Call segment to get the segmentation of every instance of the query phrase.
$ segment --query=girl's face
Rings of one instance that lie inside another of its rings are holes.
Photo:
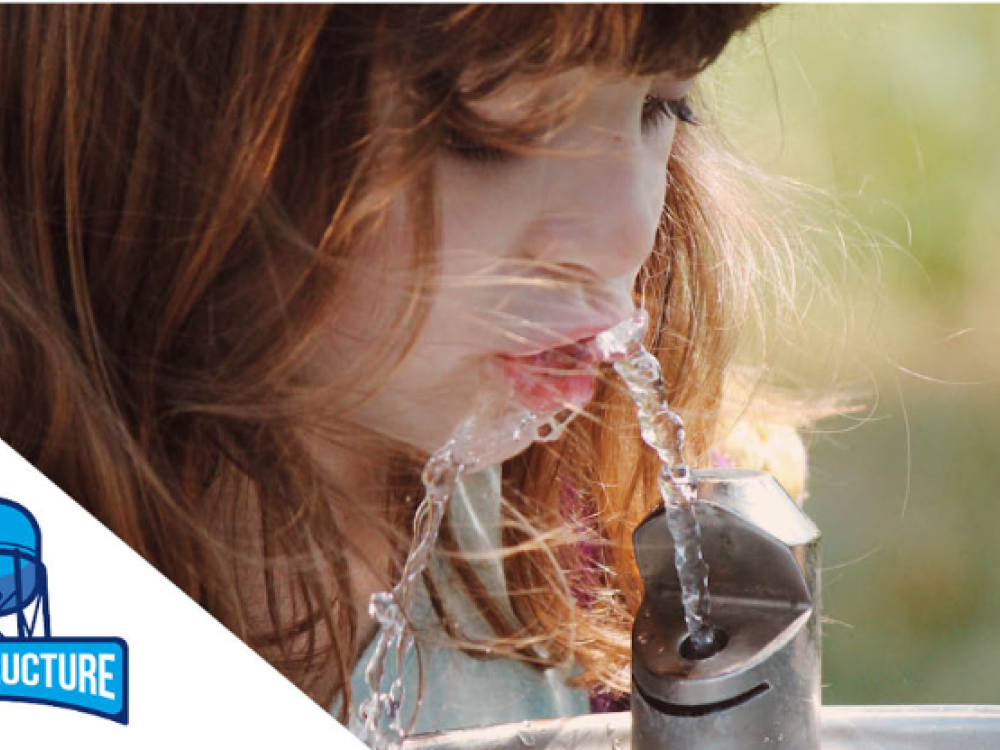
[[[667,163],[682,102],[693,81],[667,76],[592,80],[581,70],[552,77],[545,82],[514,82],[475,106],[494,121],[515,123],[527,114],[535,97],[564,97],[586,84],[586,96],[567,121],[542,142],[547,153],[505,155],[456,136],[452,147],[436,157],[437,201],[441,234],[439,269],[430,316],[408,354],[381,389],[350,415],[359,424],[428,452],[440,448],[483,395],[491,392],[509,400],[510,406],[547,414],[585,406],[596,384],[596,365],[572,346],[629,317],[633,309],[632,292],[638,271],[652,250],[667,188]],[[333,333],[334,363],[363,350],[374,322],[406,300],[409,254],[404,203],[400,200],[384,244],[348,291],[350,312]],[[511,444],[495,461],[506,459],[526,446]]]

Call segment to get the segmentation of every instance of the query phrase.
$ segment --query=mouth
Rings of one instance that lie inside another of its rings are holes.
[[[595,345],[595,338],[591,336],[567,345],[548,349],[532,354],[517,356],[504,354],[496,357],[501,375],[512,387],[514,396],[523,405],[534,413],[553,413],[565,409],[579,410],[593,398],[597,380],[597,367],[600,361]]]

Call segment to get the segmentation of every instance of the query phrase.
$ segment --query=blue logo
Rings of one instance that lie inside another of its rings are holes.
[[[122,638],[55,637],[51,635],[47,571],[42,561],[42,540],[40,527],[30,512],[18,503],[0,497],[0,701],[38,703],[81,711],[124,724],[128,724],[128,652],[126,643]]]

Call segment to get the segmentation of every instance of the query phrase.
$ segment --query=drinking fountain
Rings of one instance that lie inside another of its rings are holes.
[[[820,700],[819,531],[768,473],[738,469],[697,471],[698,501],[694,506],[701,531],[702,553],[710,570],[711,621],[718,651],[704,658],[691,648],[681,600],[682,594],[674,561],[674,543],[660,508],[642,523],[632,537],[646,592],[632,631],[632,749],[686,748],[690,750],[739,750],[756,748],[819,750],[819,712]]]
[[[698,499],[695,508],[701,530],[702,551],[710,570],[711,621],[717,646],[710,655],[696,653],[689,641],[674,558],[674,546],[661,506],[634,531],[633,544],[646,591],[632,630],[632,711],[523,722],[414,736],[403,744],[407,750],[496,750],[527,747],[537,750],[771,750],[984,750],[1000,748],[1000,706],[821,707],[819,530],[769,474],[743,469],[697,470]]]

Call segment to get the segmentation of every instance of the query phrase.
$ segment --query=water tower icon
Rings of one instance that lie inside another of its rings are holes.
[[[40,527],[31,513],[21,505],[9,499],[0,498],[0,623],[16,621],[16,638],[50,638],[50,619],[46,568],[42,561],[42,541]],[[14,636],[13,627],[8,635],[0,631],[0,640]]]

